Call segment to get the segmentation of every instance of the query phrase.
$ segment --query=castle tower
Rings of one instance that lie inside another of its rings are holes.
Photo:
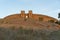
[[[23,9],[21,12],[21,17],[24,18],[25,16],[25,11]]]
[[[28,14],[29,18],[32,18],[32,9],[31,11],[30,9]]]

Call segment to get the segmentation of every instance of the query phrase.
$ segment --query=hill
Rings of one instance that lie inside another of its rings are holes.
[[[16,14],[10,15],[7,16],[2,19],[0,19],[0,40],[60,40],[59,36],[60,38],[60,25],[54,22],[58,21],[58,20],[52,17],[40,14],[33,14],[31,10],[27,13],[24,12],[26,11],[21,11],[21,13],[20,14]]]
[[[47,30],[59,30],[60,29],[60,25],[59,25],[54,22],[58,21],[58,20],[52,17],[46,16],[47,15],[37,14],[33,14],[33,12],[31,10],[27,13],[24,12],[26,11],[22,11],[20,12],[22,13],[18,14],[9,15],[2,19],[0,19],[0,27],[8,28],[13,27],[14,27],[18,28],[22,26],[23,28],[28,29],[34,29]]]

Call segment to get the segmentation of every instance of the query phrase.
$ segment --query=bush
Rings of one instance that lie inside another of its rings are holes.
[[[15,30],[15,26],[12,26],[8,29]]]
[[[41,17],[39,17],[39,21],[43,21],[43,18]]]
[[[54,23],[54,20],[48,20],[48,22]]]
[[[26,17],[24,20],[25,21],[27,21]]]
[[[60,21],[56,21],[55,23],[60,25]]]

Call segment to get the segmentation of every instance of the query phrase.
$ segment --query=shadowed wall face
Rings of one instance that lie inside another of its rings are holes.
[[[25,11],[21,11],[21,17],[24,18],[25,16]]]
[[[28,14],[29,18],[32,18],[32,10],[30,10]]]

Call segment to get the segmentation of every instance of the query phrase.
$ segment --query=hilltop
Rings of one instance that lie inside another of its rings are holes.
[[[0,27],[8,28],[12,27],[16,27],[17,28],[22,27],[26,29],[33,29],[46,30],[59,30],[60,29],[60,25],[59,25],[55,23],[57,20],[56,18],[55,20],[55,18],[44,15],[40,14],[33,14],[33,12],[31,10],[27,13],[24,12],[26,11],[21,11],[21,13],[19,14],[9,15],[4,18],[5,19],[0,19]]]

